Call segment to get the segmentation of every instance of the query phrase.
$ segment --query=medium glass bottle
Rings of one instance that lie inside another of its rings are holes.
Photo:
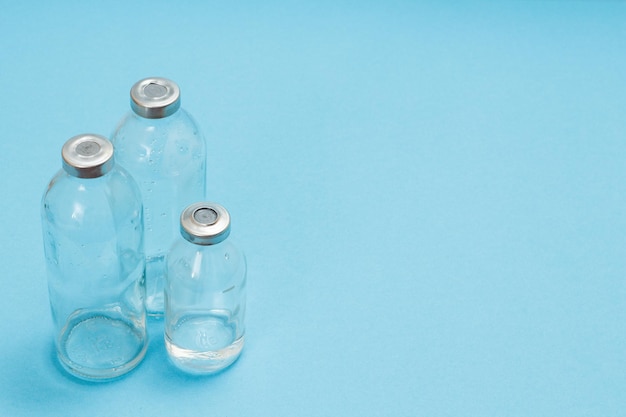
[[[62,148],[63,168],[53,177],[42,198],[42,227],[48,278],[49,296],[55,331],[55,342],[58,359],[65,369],[79,378],[91,380],[103,380],[117,377],[133,369],[144,357],[147,346],[146,329],[142,207],[139,190],[131,175],[114,163],[113,146],[105,137],[86,134],[70,138]]]
[[[117,161],[126,168],[137,182],[141,191],[144,209],[147,295],[146,304],[148,314],[158,316],[163,315],[163,282],[165,271],[165,255],[178,235],[178,222],[179,214],[189,202],[202,200],[205,196],[206,170],[206,149],[205,142],[196,124],[189,114],[180,107],[180,92],[177,84],[164,78],[147,78],[136,83],[131,89],[131,111],[122,119],[112,136]]]
[[[195,374],[208,374],[217,372],[229,366],[239,357],[244,344],[244,326],[246,287],[246,261],[243,253],[228,238],[230,231],[230,216],[226,209],[220,205],[212,203],[197,203],[186,207],[180,218],[180,231],[183,238],[173,245],[167,260],[168,271],[165,288],[165,344],[171,361],[180,369]]]

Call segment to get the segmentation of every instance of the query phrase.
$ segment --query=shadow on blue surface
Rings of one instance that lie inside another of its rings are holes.
[[[79,379],[67,373],[57,360],[55,348],[51,340],[44,341],[44,334],[21,345],[40,347],[32,349],[25,348],[11,352],[0,359],[0,367],[7,389],[0,398],[0,409],[12,415],[11,411],[19,412],[23,415],[78,415],[96,405],[103,413],[117,402],[128,400],[118,398],[120,385],[134,386],[139,384],[164,400],[182,393],[199,389],[208,394],[218,385],[225,385],[240,361],[238,361],[226,370],[215,375],[198,377],[185,374],[176,369],[168,360],[162,335],[162,322],[152,320],[149,324],[150,341],[145,359],[134,370],[122,377],[105,382],[92,382]],[[137,397],[135,411],[140,412],[148,408],[152,408],[155,404],[144,405]],[[132,397],[132,389],[125,395]],[[15,365],[21,362],[20,366]]]
[[[42,349],[22,349],[14,351],[3,357],[3,361],[0,365],[4,371],[2,376],[8,380],[5,385],[7,390],[8,410],[16,410],[29,411],[35,414],[49,414],[58,411],[79,408],[87,398],[81,395],[76,395],[76,381],[85,393],[96,385],[74,379],[70,380],[56,360],[53,343],[43,344]],[[39,339],[27,345],[32,346],[41,345]],[[22,366],[15,366],[21,361]]]

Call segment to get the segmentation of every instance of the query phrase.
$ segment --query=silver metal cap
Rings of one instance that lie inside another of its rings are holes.
[[[153,119],[162,118],[169,116],[177,111],[180,106],[180,91],[178,85],[174,82],[165,78],[153,77],[141,80],[134,84],[130,91],[131,99],[131,107],[133,111],[141,117]]]
[[[207,202],[201,202],[190,205],[182,212],[180,220],[181,226],[181,235],[187,240],[192,243],[200,245],[211,245],[216,244],[226,239],[230,232],[230,216],[227,210],[219,204]]]
[[[109,140],[102,136],[94,134],[83,134],[72,137],[64,144],[62,151],[63,167],[70,175],[81,178],[97,178],[109,172],[114,163],[113,155],[114,151],[113,146]]]

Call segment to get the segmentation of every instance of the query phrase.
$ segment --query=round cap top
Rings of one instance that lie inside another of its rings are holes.
[[[93,134],[83,134],[72,137],[64,144],[62,151],[63,167],[70,175],[81,178],[97,178],[109,172],[112,167],[114,162],[113,155],[114,151],[113,146],[109,140],[102,136]]]
[[[165,78],[153,77],[141,80],[134,84],[130,91],[131,99],[131,107],[134,112],[142,117],[152,119],[163,118],[169,116],[177,111],[180,106],[180,91],[178,85],[174,82]]]
[[[227,210],[219,204],[207,202],[201,202],[190,205],[182,212],[180,220],[181,226],[181,235],[187,240],[192,243],[200,245],[211,245],[216,244],[226,239],[230,232],[230,216]]]

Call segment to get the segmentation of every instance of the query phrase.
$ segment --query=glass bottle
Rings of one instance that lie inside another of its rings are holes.
[[[165,288],[165,344],[171,361],[180,369],[195,374],[208,374],[217,372],[229,366],[239,357],[244,344],[244,327],[246,284],[246,261],[243,253],[228,238],[230,231],[230,215],[224,207],[213,203],[198,203],[187,206],[180,218],[180,231],[183,238],[173,245],[167,260],[168,271]]]
[[[69,139],[62,148],[63,168],[53,177],[42,198],[42,227],[48,279],[49,297],[55,330],[55,342],[58,359],[65,369],[79,378],[90,380],[103,380],[117,377],[133,369],[144,357],[147,346],[146,330],[142,206],[138,187],[130,175],[114,163],[113,145],[103,136],[84,134]]]
[[[146,267],[146,307],[149,315],[158,316],[163,315],[163,284],[166,254],[178,235],[179,215],[189,201],[198,201],[204,199],[206,178],[206,149],[205,142],[196,124],[189,114],[180,107],[180,92],[177,84],[164,78],[147,78],[136,83],[131,89],[131,110],[121,121],[112,135],[112,141],[115,147],[117,161],[126,168],[137,182],[141,191],[144,209]]]

